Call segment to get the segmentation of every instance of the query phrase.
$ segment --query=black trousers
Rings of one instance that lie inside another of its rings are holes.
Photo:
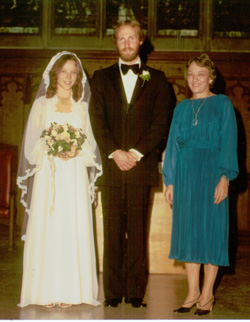
[[[104,294],[106,299],[123,298],[143,298],[145,293],[148,275],[148,229],[149,217],[148,208],[150,193],[150,187],[128,185],[122,188],[106,186],[101,187],[103,215],[104,229],[104,248],[103,271]]]

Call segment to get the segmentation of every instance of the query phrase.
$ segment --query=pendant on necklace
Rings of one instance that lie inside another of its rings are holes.
[[[198,119],[193,119],[192,124],[193,126],[197,126],[198,124]]]
[[[198,108],[197,112],[195,112],[193,102],[195,100],[192,100],[192,109],[195,117],[194,118],[192,122],[193,127],[194,126],[197,126],[198,124],[198,119],[197,117],[200,110],[202,106],[205,102],[207,98],[207,97],[204,99],[203,100]]]

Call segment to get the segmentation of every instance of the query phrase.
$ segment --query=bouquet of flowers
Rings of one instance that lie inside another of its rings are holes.
[[[81,146],[84,142],[87,136],[84,134],[82,129],[75,128],[75,127],[67,123],[60,125],[55,122],[52,122],[50,127],[44,130],[43,131],[40,137],[44,139],[45,147],[49,156],[58,156],[63,158],[67,158],[74,157],[77,151],[82,149]]]

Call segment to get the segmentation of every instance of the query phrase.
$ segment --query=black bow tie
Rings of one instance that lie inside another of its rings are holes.
[[[135,73],[133,74],[138,74],[140,69],[139,66],[139,64],[129,65],[125,64],[121,64],[121,68],[123,75],[126,75],[130,69]]]

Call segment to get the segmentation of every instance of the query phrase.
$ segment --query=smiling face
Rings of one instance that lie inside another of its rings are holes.
[[[57,75],[57,87],[58,89],[62,89],[67,91],[71,90],[76,81],[78,73],[76,62],[72,60],[67,60],[60,70]]]
[[[186,77],[188,85],[193,94],[194,99],[195,98],[200,98],[209,96],[210,92],[210,85],[213,81],[210,77],[209,69],[206,67],[202,67],[197,64],[194,62],[192,62],[187,71]]]
[[[125,26],[120,26],[116,31],[116,46],[122,60],[128,64],[133,64],[138,58],[139,54],[139,50],[142,43],[142,41],[140,41],[139,36],[137,29],[132,27],[128,25],[123,25]]]

